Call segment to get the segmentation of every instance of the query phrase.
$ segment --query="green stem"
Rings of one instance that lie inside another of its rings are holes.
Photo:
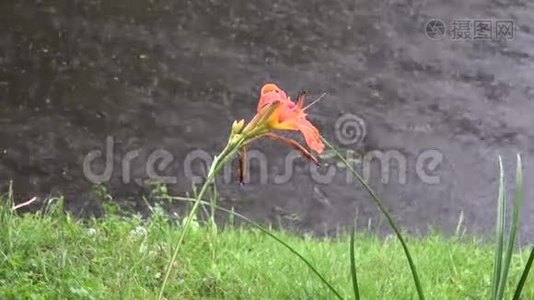
[[[201,201],[207,189],[214,180],[215,177],[221,169],[232,157],[243,143],[247,137],[243,136],[237,141],[232,143],[232,136],[228,143],[219,155],[215,156],[209,170],[205,181],[199,193],[196,197],[195,201],[184,224],[177,244],[174,250],[170,261],[167,266],[164,278],[158,296],[158,300],[162,300],[163,296],[164,290],[171,272],[172,268],[180,249],[193,217],[195,216]]]
[[[359,288],[358,285],[356,269],[355,254],[354,243],[355,245],[355,226],[351,226],[350,239],[350,246],[349,250],[350,254],[350,266],[352,282],[353,286],[354,298],[355,300],[359,300],[360,298]]]
[[[390,225],[394,231],[401,244],[407,258],[412,274],[416,287],[419,299],[423,300],[425,299],[421,284],[418,276],[416,267],[413,260],[406,243],[398,227],[393,220],[393,219],[378,197],[375,193],[361,176],[353,169],[351,164],[346,160],[336,148],[323,138],[323,142],[330,148],[333,150],[336,155],[345,165],[349,171],[353,174],[366,190],[368,192],[372,199],[384,215]]]
[[[519,300],[523,288],[528,276],[530,270],[534,261],[534,246],[531,251],[527,262],[520,279],[513,297],[513,300]]]

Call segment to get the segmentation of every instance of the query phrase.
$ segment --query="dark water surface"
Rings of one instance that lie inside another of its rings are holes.
[[[532,188],[534,148],[534,1],[405,1],[317,1],[303,0],[281,1],[93,1],[2,1],[0,8],[0,180],[3,190],[11,178],[20,198],[65,192],[69,209],[84,213],[98,211],[100,204],[87,195],[92,183],[83,172],[83,160],[92,150],[106,150],[106,137],[113,138],[112,177],[105,183],[116,200],[136,202],[135,209],[143,209],[141,182],[148,178],[146,166],[158,155],[172,155],[174,161],[156,174],[176,177],[176,183],[168,186],[175,193],[183,194],[192,187],[185,157],[199,155],[201,149],[213,155],[223,147],[232,121],[254,115],[258,90],[265,81],[274,81],[294,95],[300,89],[307,89],[312,99],[327,91],[325,99],[310,109],[310,117],[328,139],[344,148],[365,155],[369,153],[393,154],[405,160],[406,170],[392,163],[389,182],[374,163],[369,180],[402,226],[422,233],[433,225],[453,234],[461,214],[469,233],[490,230],[494,225],[497,184],[497,155],[502,153],[509,175],[514,167],[515,153],[520,152],[524,157],[526,186],[522,238],[534,241],[534,192]],[[260,163],[252,162],[251,182],[242,188],[233,180],[220,180],[221,203],[259,221],[280,222],[285,226],[322,233],[350,223],[356,215],[361,226],[380,224],[380,214],[362,189],[347,182],[345,170],[325,157],[321,175],[331,166],[337,176],[322,181],[311,175],[316,173],[304,159],[295,159],[288,180],[275,176],[288,171],[285,161],[291,162],[290,149],[270,141],[259,141],[252,146],[267,164],[267,176],[261,173]],[[449,28],[452,19],[489,20],[513,20],[515,37],[511,40],[451,40],[452,33],[437,41],[425,36],[425,23],[434,18],[442,19]],[[348,142],[336,136],[335,123],[350,112],[364,120],[367,133],[361,142]],[[421,154],[442,158],[434,167],[421,163]],[[421,172],[439,177],[439,183],[431,184],[421,178]],[[95,160],[93,173],[104,171],[104,159]],[[122,166],[125,157],[137,154],[127,171]],[[197,160],[193,169],[198,176],[201,168]],[[362,171],[362,160],[356,167]]]

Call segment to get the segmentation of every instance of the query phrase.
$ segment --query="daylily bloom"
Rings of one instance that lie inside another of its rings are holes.
[[[297,130],[302,133],[309,148],[319,153],[323,152],[325,147],[321,140],[321,137],[317,128],[309,121],[306,118],[305,108],[303,108],[305,93],[302,91],[298,94],[296,103],[292,102],[285,92],[274,84],[270,83],[263,86],[257,109],[259,115],[265,107],[271,104],[275,103],[276,107],[268,118],[267,123],[272,129],[287,130]]]
[[[263,136],[284,142],[299,150],[307,157],[317,163],[319,162],[309,151],[296,141],[273,133],[274,130],[299,130],[303,135],[310,149],[318,153],[322,152],[324,148],[319,132],[306,118],[306,110],[311,104],[303,108],[304,98],[304,92],[299,93],[296,103],[292,102],[285,92],[274,84],[270,83],[263,86],[261,90],[256,116],[245,126],[244,120],[234,121],[227,144],[219,154],[214,156],[207,173],[206,179],[196,195],[194,203],[184,221],[178,241],[172,251],[172,256],[167,266],[161,287],[158,295],[158,299],[162,298],[165,290],[165,286],[178,256],[180,248],[184,241],[187,231],[199,208],[205,193],[215,181],[217,174],[222,171],[224,166],[232,161],[235,153],[239,152],[240,158],[240,182],[243,183],[244,176],[246,148],[249,143],[255,139]],[[321,97],[313,102],[316,103]]]
[[[263,86],[261,90],[257,108],[257,113],[247,126],[243,129],[243,121],[238,122],[234,122],[233,132],[247,135],[251,139],[241,148],[240,155],[240,181],[243,181],[246,157],[246,144],[251,141],[259,137],[265,137],[283,142],[293,147],[299,151],[307,158],[318,164],[318,160],[305,148],[299,143],[293,139],[281,136],[272,132],[274,130],[289,130],[301,132],[309,148],[319,154],[323,152],[325,147],[322,141],[318,129],[307,119],[305,111],[307,107],[303,107],[304,104],[305,92],[302,91],[298,94],[296,103],[291,100],[283,90],[273,83],[268,83]]]

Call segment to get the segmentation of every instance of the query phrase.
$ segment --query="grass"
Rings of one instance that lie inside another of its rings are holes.
[[[0,214],[0,299],[156,299],[173,247],[181,233],[175,219],[169,219],[161,208],[156,208],[152,217],[146,221],[135,215],[126,217],[111,213],[100,219],[78,220],[64,213],[60,204],[44,213],[17,215],[3,205]],[[215,239],[209,227],[196,224],[190,229],[171,273],[164,297],[168,299],[332,299],[333,295],[313,273],[289,251],[255,228],[230,226],[219,229]],[[472,238],[449,237],[433,234],[424,238],[407,237],[412,254],[416,259],[427,299],[485,299],[491,297],[491,292],[494,246]],[[393,236],[384,238],[359,230],[354,240],[359,290],[364,299],[416,299],[417,295],[401,245]],[[349,234],[333,239],[321,239],[297,235],[282,231],[272,232],[306,257],[346,299],[354,296],[350,267]],[[505,298],[510,299],[529,255],[526,251],[514,253]],[[527,278],[523,292],[524,299],[534,299],[534,278]]]

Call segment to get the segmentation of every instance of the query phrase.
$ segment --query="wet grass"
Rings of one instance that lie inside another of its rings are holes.
[[[178,220],[167,217],[162,209],[156,207],[151,218],[145,221],[138,216],[123,217],[111,212],[101,219],[83,220],[75,219],[63,212],[58,198],[46,209],[39,213],[19,215],[11,210],[4,198],[0,216],[0,299],[153,299],[157,296],[167,264],[172,254],[172,246],[180,234]],[[315,275],[289,251],[257,229],[232,226],[216,230],[207,225],[200,226],[194,222],[172,271],[164,296],[168,299],[332,299],[333,295]],[[426,296],[430,299],[488,299],[491,295],[494,246],[472,238],[444,237],[436,233],[424,238],[406,237],[416,262]],[[365,232],[357,232],[354,240],[359,290],[364,299],[416,299],[417,295],[401,245],[394,236],[385,238]],[[282,231],[272,231],[279,237],[307,258],[344,297],[349,299],[354,296],[350,267],[349,235],[334,239],[321,239],[297,235]],[[512,261],[505,298],[510,298],[528,256],[526,249],[523,253],[516,252]],[[525,282],[524,299],[534,299],[534,275]]]

